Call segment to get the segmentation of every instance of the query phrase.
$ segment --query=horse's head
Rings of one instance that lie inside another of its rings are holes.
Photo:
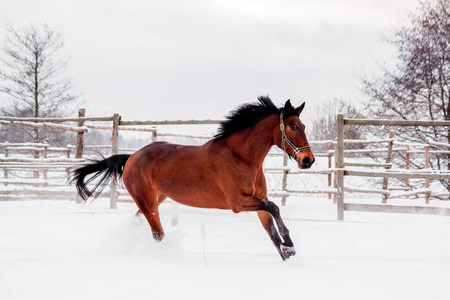
[[[281,138],[278,138],[277,145],[286,152],[289,156],[297,161],[299,168],[305,169],[310,168],[315,161],[314,156],[310,148],[305,132],[305,127],[300,119],[300,115],[305,105],[305,103],[296,108],[292,106],[290,100],[288,100],[285,105],[280,114],[280,131],[279,131]],[[279,136],[278,134],[274,136]]]

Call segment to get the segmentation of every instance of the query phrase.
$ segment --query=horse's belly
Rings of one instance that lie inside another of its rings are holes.
[[[162,192],[170,198],[175,201],[181,204],[194,207],[205,208],[227,209],[231,209],[227,201],[222,197],[218,194],[214,193],[208,193],[191,191],[185,193],[181,193],[173,191],[167,192]]]
[[[230,209],[228,202],[219,188],[207,180],[202,180],[199,178],[191,177],[184,180],[179,178],[174,182],[171,180],[161,182],[158,185],[158,189],[167,196],[173,200],[181,204],[194,207],[225,209]]]

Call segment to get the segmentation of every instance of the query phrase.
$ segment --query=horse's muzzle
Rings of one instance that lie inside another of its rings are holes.
[[[304,169],[308,169],[312,166],[315,161],[315,158],[312,158],[308,156],[306,156],[306,157],[298,159],[298,164],[299,168]]]

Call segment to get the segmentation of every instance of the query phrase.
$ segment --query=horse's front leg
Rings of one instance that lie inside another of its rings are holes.
[[[264,211],[260,210],[262,211],[257,211],[257,213],[261,223],[265,229],[272,241],[278,252],[283,260],[293,255],[291,251],[291,254],[287,253],[285,255],[286,246],[283,245],[283,242],[277,230],[273,221],[273,217],[268,212]],[[294,249],[294,253],[295,255],[295,251]]]
[[[283,260],[284,260],[296,254],[294,245],[290,237],[289,232],[282,219],[277,205],[271,201],[247,196],[248,197],[243,197],[232,206],[232,210],[236,213],[243,211],[260,211],[270,213],[270,219],[268,219],[266,215],[265,220],[260,218],[266,230],[269,234],[272,240],[280,254]],[[279,234],[283,240],[282,242],[272,221],[272,216],[278,227]]]
[[[281,217],[279,208],[276,204],[271,201],[267,200],[261,200],[264,204],[265,208],[264,210],[271,214],[273,218],[277,224],[279,233],[284,241],[280,246],[280,255],[282,256],[283,260],[290,257],[295,255],[296,253],[293,242],[290,237],[289,231],[285,225],[283,220]],[[275,231],[275,228],[271,229]]]

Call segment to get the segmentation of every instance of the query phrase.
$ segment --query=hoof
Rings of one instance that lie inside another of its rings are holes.
[[[284,260],[290,257],[295,255],[296,253],[295,248],[293,246],[291,247],[283,245],[280,245],[280,253],[283,259]]]

